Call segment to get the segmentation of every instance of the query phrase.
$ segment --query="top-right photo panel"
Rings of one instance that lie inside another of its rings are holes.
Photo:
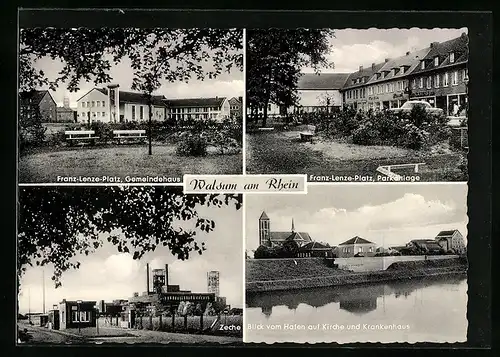
[[[309,182],[434,182],[467,181],[468,125],[468,28],[444,29],[377,29],[246,29],[246,174],[306,174]]]

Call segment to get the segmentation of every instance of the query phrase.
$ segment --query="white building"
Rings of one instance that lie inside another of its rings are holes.
[[[327,108],[342,108],[342,96],[340,91],[344,85],[349,75],[348,73],[322,73],[318,74],[314,73],[303,73],[298,82],[298,94],[299,98],[298,103],[298,109],[307,112],[311,112]]]
[[[167,107],[167,118],[175,120],[204,119],[209,120],[207,119],[221,121],[230,117],[230,105],[229,100],[225,97],[217,97],[213,98],[201,98],[179,99],[169,99],[164,101]]]

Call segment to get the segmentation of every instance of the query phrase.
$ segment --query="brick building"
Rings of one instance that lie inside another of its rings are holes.
[[[73,328],[95,327],[97,314],[96,301],[69,301],[64,299],[59,305],[59,326],[61,330]]]
[[[57,105],[49,91],[45,90],[34,90],[27,92],[21,92],[19,106],[20,104],[20,115],[33,115],[33,110],[36,110],[40,112],[42,122],[57,122]]]

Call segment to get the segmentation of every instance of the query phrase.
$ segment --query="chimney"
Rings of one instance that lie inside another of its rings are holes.
[[[166,264],[165,267],[165,289],[166,293],[168,291],[169,279],[168,280],[169,276],[168,269],[168,264]]]
[[[410,53],[410,51],[407,51],[406,53],[407,57]]]
[[[373,72],[374,70],[375,72],[375,63],[372,63],[371,67]]]
[[[150,290],[149,287],[149,263],[146,264],[147,273],[146,271],[147,281],[147,288],[146,292],[148,295]]]
[[[390,60],[388,58],[385,58],[384,62],[386,63]]]
[[[363,67],[361,64],[359,67],[359,72],[362,72],[363,71]]]
[[[430,44],[430,48],[433,48],[439,44],[439,42],[433,42]]]

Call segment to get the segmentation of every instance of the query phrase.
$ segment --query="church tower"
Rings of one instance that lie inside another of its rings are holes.
[[[269,218],[264,211],[263,211],[259,219],[259,245],[271,246],[270,245],[270,220]]]

